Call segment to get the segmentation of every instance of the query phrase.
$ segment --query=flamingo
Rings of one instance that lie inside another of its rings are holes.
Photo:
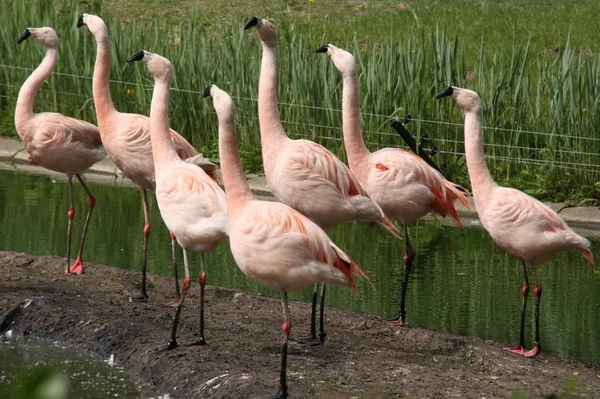
[[[151,231],[147,198],[147,190],[155,190],[155,173],[150,136],[150,119],[146,116],[129,113],[122,113],[116,110],[112,102],[109,85],[109,75],[111,59],[107,26],[100,17],[85,13],[78,19],[77,28],[86,25],[97,41],[97,54],[93,77],[93,95],[100,133],[106,150],[121,172],[136,184],[141,190],[145,223],[143,231],[144,235],[143,246],[141,294],[138,300],[144,300],[148,298],[146,286],[147,254],[148,239]],[[200,154],[180,135],[170,128],[170,135],[179,158],[204,169],[211,178],[218,180],[216,173],[216,166]],[[173,255],[176,297],[180,297],[175,260]],[[176,238],[171,232],[172,251],[175,256]]]
[[[174,321],[170,340],[167,349],[177,348],[176,333],[181,310],[191,281],[187,255],[188,248],[201,253],[200,296],[200,324],[198,345],[205,345],[204,328],[204,296],[206,276],[204,254],[217,248],[220,243],[227,238],[227,219],[225,194],[218,184],[200,168],[180,159],[170,138],[168,113],[169,99],[169,90],[172,79],[172,67],[169,60],[159,55],[142,50],[129,57],[126,62],[140,61],[144,63],[155,81],[150,114],[150,131],[155,171],[156,189],[156,196],[161,215],[169,230],[174,234],[183,250],[184,258],[185,277],[179,303]]]
[[[312,284],[321,282],[356,289],[353,276],[367,278],[360,268],[340,249],[335,245],[321,228],[305,216],[291,207],[282,203],[255,200],[246,181],[238,151],[234,121],[234,105],[230,95],[212,84],[204,92],[205,97],[212,96],[219,123],[219,151],[228,207],[230,243],[232,253],[237,264],[244,274],[265,287],[280,291],[282,302],[284,320],[282,326],[283,339],[281,349],[281,367],[278,398],[288,398],[286,378],[287,352],[288,340],[291,327],[287,297],[287,293],[301,290]]]
[[[435,97],[440,98],[451,96],[464,113],[465,117],[464,131],[466,160],[476,209],[483,226],[498,246],[521,262],[523,275],[521,322],[519,347],[504,349],[528,357],[536,357],[541,351],[539,328],[539,312],[542,287],[537,275],[536,266],[545,262],[554,254],[561,251],[578,251],[593,264],[595,259],[589,248],[589,241],[572,231],[558,214],[546,205],[517,189],[501,187],[495,183],[487,167],[484,157],[484,150],[481,126],[481,103],[479,95],[475,92],[467,89],[450,86]],[[528,280],[527,265],[528,263],[535,280],[534,294],[535,300],[535,339],[531,350],[525,351],[524,325],[527,300],[530,288]]]
[[[70,207],[68,213],[67,248],[67,258],[65,274],[84,274],[82,255],[85,240],[92,212],[95,205],[95,199],[82,178],[81,173],[100,160],[104,159],[106,155],[98,128],[90,123],[53,112],[34,113],[33,106],[37,92],[44,82],[52,73],[56,65],[58,56],[58,36],[51,27],[26,28],[18,40],[19,44],[31,36],[46,48],[46,54],[42,62],[22,85],[18,96],[15,113],[15,127],[29,156],[29,162],[67,175],[69,191]],[[83,230],[78,254],[74,264],[70,265],[72,219],[74,215],[72,177],[75,176],[88,196],[89,206]]]
[[[357,65],[352,54],[331,44],[319,48],[317,52],[329,55],[335,66],[341,72],[343,79],[343,89],[342,110],[344,143],[347,154],[349,166],[367,193],[375,200],[390,219],[399,221],[403,225],[405,243],[404,276],[401,292],[400,308],[398,316],[388,321],[393,324],[404,325],[406,317],[405,301],[410,271],[416,254],[409,237],[407,225],[431,212],[437,213],[443,217],[450,213],[458,227],[462,225],[453,203],[456,198],[469,208],[470,206],[464,195],[455,184],[445,179],[440,173],[425,162],[421,157],[399,148],[384,148],[371,154],[364,143],[360,126],[359,101],[359,91],[357,79]]]
[[[352,171],[331,152],[324,147],[309,140],[293,140],[288,137],[281,123],[277,107],[277,81],[276,58],[277,35],[274,25],[267,20],[251,17],[244,25],[245,30],[255,26],[263,48],[258,94],[258,109],[264,167],[267,182],[275,198],[285,204],[300,212],[324,229],[329,229],[341,223],[354,220],[375,221],[398,238],[398,230],[386,216],[380,207],[365,191]],[[316,340],[315,319],[318,286],[314,287],[311,317],[311,328],[310,337],[298,341],[314,345],[324,344],[326,334],[323,327],[324,312],[325,284],[321,291],[320,339]]]

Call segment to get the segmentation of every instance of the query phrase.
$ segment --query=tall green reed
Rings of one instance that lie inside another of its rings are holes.
[[[335,44],[352,52],[358,63],[364,136],[371,150],[403,144],[390,127],[390,120],[411,114],[415,120],[408,127],[417,136],[426,134],[432,138],[425,146],[437,145],[441,153],[435,157],[447,176],[462,184],[469,185],[464,166],[462,127],[447,123],[463,123],[460,111],[449,101],[434,101],[433,96],[449,84],[472,88],[480,94],[484,103],[483,124],[492,128],[484,130],[489,165],[500,183],[516,184],[539,196],[561,198],[566,196],[597,197],[600,145],[597,134],[600,118],[596,110],[600,101],[600,64],[599,57],[571,48],[569,37],[558,53],[533,53],[529,40],[513,33],[512,48],[504,51],[487,52],[485,36],[479,44],[479,56],[474,59],[467,58],[466,43],[448,35],[445,29],[438,28],[430,32],[409,33],[403,38],[383,37],[376,42],[362,42],[356,37]],[[9,67],[35,68],[43,58],[44,48],[30,40],[17,46],[16,39],[25,27],[51,25],[60,35],[60,57],[56,72],[40,92],[36,104],[38,111],[56,111],[95,122],[91,85],[96,45],[87,28],[76,29],[75,23],[81,12],[95,12],[103,16],[108,27],[112,49],[111,94],[116,107],[123,112],[148,114],[153,82],[144,67],[124,63],[125,58],[137,50],[144,49],[164,55],[173,62],[175,70],[170,112],[171,125],[207,155],[216,158],[216,118],[210,104],[201,98],[201,91],[212,82],[230,93],[236,101],[240,151],[248,171],[262,171],[256,101],[261,51],[255,32],[242,30],[243,21],[209,21],[196,12],[177,22],[163,20],[121,23],[114,17],[103,15],[100,6],[83,10],[72,0],[64,0],[56,8],[50,1],[0,0],[1,12],[0,124],[4,134],[15,134],[11,123],[18,87],[31,71]],[[279,24],[278,88],[281,118],[290,137],[316,140],[344,157],[341,129],[341,77],[327,57],[313,51],[325,42],[312,27],[300,31],[293,25]]]

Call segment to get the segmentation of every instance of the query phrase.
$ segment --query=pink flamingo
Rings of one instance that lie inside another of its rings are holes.
[[[109,76],[111,60],[107,26],[102,19],[97,16],[89,14],[84,14],[78,19],[77,28],[86,25],[97,41],[97,54],[93,77],[93,94],[99,129],[105,149],[120,170],[127,177],[140,187],[142,195],[145,222],[144,229],[141,294],[137,299],[144,300],[148,297],[146,287],[146,268],[148,239],[150,232],[150,223],[146,191],[155,189],[155,173],[150,136],[150,121],[148,117],[139,114],[123,113],[116,110],[112,102],[109,85]],[[213,178],[217,181],[216,166],[202,156],[180,135],[170,128],[170,136],[178,156],[183,159],[202,168]],[[174,257],[173,262],[176,286],[176,296],[180,296],[177,280],[177,271]],[[171,234],[172,248],[175,255],[175,236]]]
[[[594,264],[594,257],[589,248],[589,241],[572,231],[558,214],[541,202],[518,190],[511,188],[499,187],[492,178],[485,162],[481,123],[481,103],[478,94],[471,90],[450,86],[440,93],[437,98],[451,96],[459,107],[464,111],[465,119],[464,129],[466,161],[476,208],[482,224],[497,245],[522,263],[523,278],[521,322],[519,347],[505,349],[529,358],[539,354],[541,350],[539,331],[539,311],[542,288],[534,266],[544,263],[555,253],[568,250],[581,252],[585,258]],[[529,286],[526,263],[529,264],[536,283],[534,290],[535,302],[535,339],[531,351],[525,351],[524,327],[527,298],[529,293]]]
[[[364,143],[360,126],[359,99],[359,91],[356,72],[357,66],[352,54],[331,44],[318,48],[317,53],[327,53],[343,76],[343,89],[342,110],[344,142],[350,168],[366,191],[377,203],[389,218],[400,222],[403,226],[405,243],[404,270],[399,315],[388,322],[404,326],[406,316],[405,303],[408,281],[415,254],[408,233],[407,224],[420,218],[431,212],[435,212],[444,217],[448,214],[452,215],[457,225],[462,225],[453,203],[456,198],[469,208],[470,206],[464,195],[455,184],[447,180],[436,170],[429,165],[420,157],[410,152],[397,148],[384,148],[371,154]]]
[[[198,345],[205,345],[204,330],[204,296],[206,276],[204,254],[217,248],[221,241],[227,239],[226,195],[218,184],[200,168],[180,159],[170,138],[168,113],[170,84],[172,80],[172,67],[170,61],[159,55],[144,51],[139,51],[128,58],[126,62],[139,61],[145,63],[155,82],[150,114],[150,131],[156,179],[156,195],[162,218],[183,249],[185,274],[181,296],[174,321],[168,349],[177,347],[176,335],[179,318],[190,283],[187,248],[201,253],[200,296],[200,321]]]
[[[281,123],[277,106],[277,80],[276,57],[277,34],[274,25],[267,20],[251,17],[246,23],[244,28],[256,27],[263,48],[258,94],[258,110],[264,168],[268,184],[275,198],[300,212],[324,229],[329,229],[341,223],[354,220],[375,221],[398,238],[398,230],[386,216],[377,203],[369,197],[352,171],[330,151],[320,145],[308,140],[293,140],[288,137]],[[311,318],[311,337],[298,341],[316,345],[323,343],[326,335],[323,329],[325,286],[323,284],[321,296],[320,337],[316,341],[315,317],[318,288],[314,288]]]
[[[284,321],[282,325],[283,339],[281,350],[281,368],[278,397],[287,398],[286,368],[288,339],[291,327],[287,297],[287,293],[301,290],[312,284],[321,282],[356,289],[353,276],[366,277],[360,268],[342,251],[333,243],[322,229],[299,212],[282,203],[255,200],[246,181],[238,151],[234,121],[234,105],[231,97],[213,84],[205,90],[204,96],[212,95],[219,122],[219,150],[223,177],[227,198],[231,249],[237,264],[246,275],[266,287],[280,291],[282,300]]]
[[[47,112],[35,114],[33,110],[34,100],[39,89],[55,68],[58,56],[58,37],[55,31],[49,27],[27,28],[19,38],[18,44],[32,36],[47,49],[43,61],[29,77],[22,86],[19,93],[15,113],[15,127],[29,155],[30,162],[67,175],[68,181],[70,204],[68,216],[67,260],[65,274],[84,274],[82,254],[87,231],[95,200],[80,174],[97,162],[103,159],[106,155],[98,128],[92,124],[57,113]],[[74,214],[72,179],[75,176],[89,197],[89,206],[83,230],[78,254],[74,263],[70,266],[71,235],[72,221]]]

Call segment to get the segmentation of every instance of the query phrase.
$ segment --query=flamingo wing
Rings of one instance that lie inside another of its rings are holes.
[[[100,133],[98,128],[93,124],[57,113],[41,113],[35,115],[35,123],[40,127],[38,130],[41,137],[41,141],[50,145],[58,142],[71,143],[71,144],[78,143],[82,144],[86,149],[92,149],[102,144]]]

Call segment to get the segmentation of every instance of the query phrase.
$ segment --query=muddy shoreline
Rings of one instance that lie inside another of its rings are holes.
[[[64,258],[52,256],[39,257],[15,252],[0,252],[0,313],[15,333],[76,346],[106,358],[113,354],[115,362],[159,394],[169,393],[172,398],[243,398],[266,397],[277,390],[281,317],[279,299],[216,287],[207,287],[206,336],[209,346],[185,346],[195,341],[198,310],[198,285],[193,283],[183,312],[179,338],[180,347],[168,352],[163,349],[168,339],[174,309],[165,305],[172,297],[172,279],[150,275],[150,299],[147,303],[130,302],[129,297],[136,294],[139,273],[91,263],[83,276],[66,276],[62,273]],[[391,327],[370,316],[332,308],[327,314],[328,344],[322,347],[307,347],[291,343],[288,364],[290,394],[292,398],[387,398],[408,397],[431,398],[463,397],[480,398],[507,398],[516,390],[523,390],[529,398],[563,391],[572,379],[576,380],[578,392],[600,398],[600,368],[544,354],[536,359],[526,359],[504,352],[500,343],[411,327]],[[292,317],[292,337],[303,336],[307,330],[309,303],[291,301],[290,305]],[[19,306],[32,299],[28,307]]]

